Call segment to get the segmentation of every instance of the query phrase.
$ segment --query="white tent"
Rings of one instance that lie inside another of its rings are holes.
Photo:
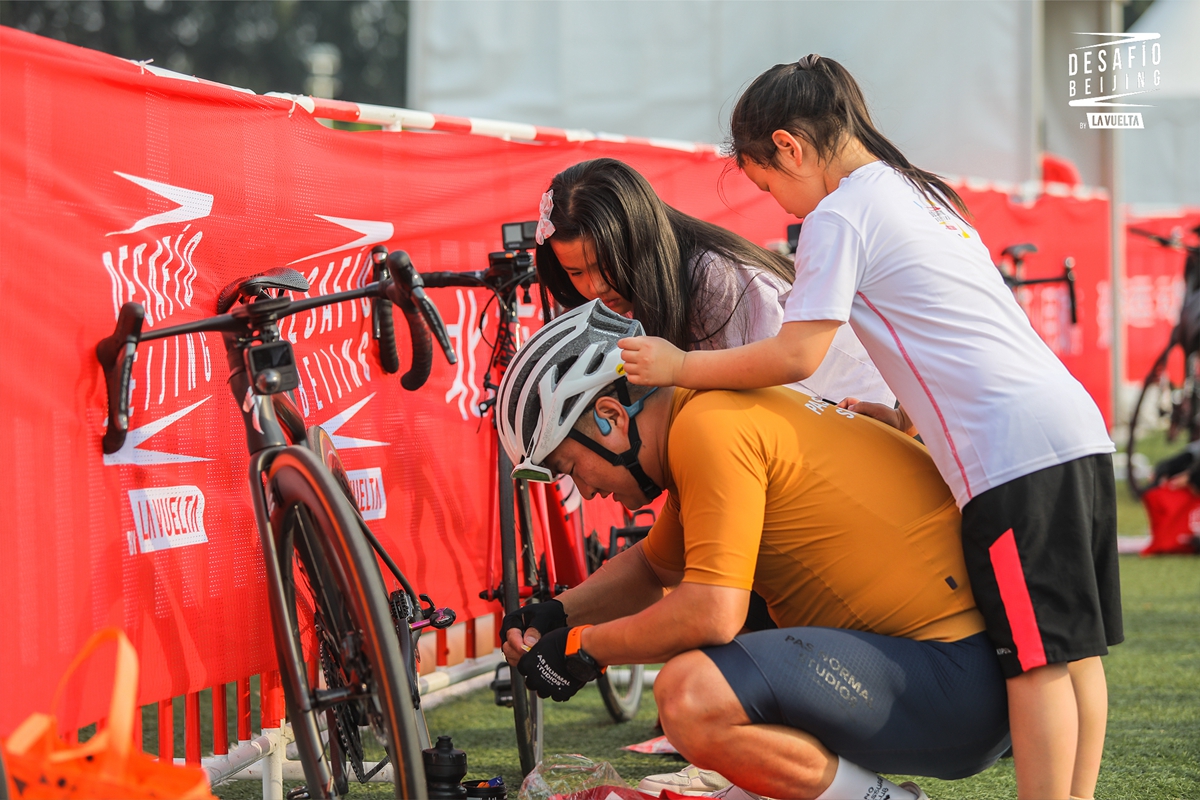
[[[408,105],[428,111],[645,136],[721,142],[730,109],[741,89],[764,69],[814,52],[842,61],[861,82],[878,125],[917,164],[946,174],[969,175],[1017,183],[1037,177],[1039,123],[1029,99],[1041,77],[1037,29],[1041,3],[982,0],[975,2],[773,2],[714,0],[676,0],[549,2],[518,0],[503,3],[434,0],[412,4]]]
[[[1186,205],[1200,208],[1200,3],[1195,0],[1157,0],[1131,28],[1138,32],[1158,32],[1162,48],[1162,87],[1145,98],[1154,108],[1142,109],[1146,129],[1124,131],[1126,201],[1141,206]]]

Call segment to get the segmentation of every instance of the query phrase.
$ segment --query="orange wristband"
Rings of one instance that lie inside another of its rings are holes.
[[[594,626],[590,625],[582,625],[569,629],[565,650],[565,655],[570,656],[575,654],[580,651],[581,647],[582,634],[584,630]]]
[[[598,667],[600,673],[603,674],[607,668],[606,666],[599,666],[591,655],[582,650],[582,634],[584,630],[595,626],[588,624],[575,627],[569,630],[565,648],[565,656],[568,658],[582,652],[587,661],[591,663],[594,667]]]

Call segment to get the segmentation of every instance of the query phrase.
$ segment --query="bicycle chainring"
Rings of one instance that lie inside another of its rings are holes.
[[[360,714],[356,712],[357,703],[343,703],[334,708],[338,738],[343,752],[346,756],[359,782],[365,782],[364,755],[358,721]],[[325,640],[325,632],[318,626],[319,647],[321,665],[328,688],[339,688],[346,685],[342,669],[335,663],[329,646]]]

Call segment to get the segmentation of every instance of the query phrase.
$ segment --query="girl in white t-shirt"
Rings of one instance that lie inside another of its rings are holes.
[[[804,220],[796,258],[796,277],[778,336],[724,352],[682,352],[658,338],[625,339],[626,370],[634,383],[705,389],[755,388],[803,380],[821,364],[836,329],[848,321],[902,405],[899,409],[848,400],[841,411],[859,412],[921,435],[963,512],[964,551],[975,596],[1008,679],[1010,717],[1019,798],[1092,798],[1102,753],[1107,707],[1106,683],[1099,656],[1122,640],[1110,439],[1095,403],[1038,336],[1005,286],[957,193],[936,175],[915,167],[874,127],[858,85],[841,64],[813,55],[759,75],[738,101],[731,118],[731,149],[745,175],[790,213]]]
[[[536,257],[539,279],[561,305],[569,309],[598,298],[613,310],[639,320],[651,335],[662,337],[683,350],[714,350],[736,347],[776,335],[784,321],[784,308],[795,274],[792,261],[727,230],[681,212],[663,202],[643,176],[624,162],[607,157],[577,163],[556,175],[543,196]],[[803,393],[838,402],[849,396],[892,406],[895,398],[848,325],[837,329],[827,356],[817,371],[792,386]]]

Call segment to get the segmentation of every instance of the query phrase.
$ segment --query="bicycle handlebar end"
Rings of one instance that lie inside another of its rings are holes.
[[[129,388],[133,364],[145,314],[144,307],[140,303],[128,302],[123,305],[119,311],[114,333],[97,344],[96,355],[105,375],[108,406],[108,426],[102,441],[103,451],[106,455],[116,453],[123,446],[129,427]]]
[[[457,363],[457,358],[437,307],[425,294],[423,277],[415,269],[406,251],[398,250],[388,254],[387,262],[393,282],[388,288],[388,296],[404,311],[410,331],[413,351],[412,368],[402,378],[402,386],[411,391],[421,387],[427,379],[432,365],[432,345],[430,333],[436,338],[448,363],[452,365]]]
[[[1067,257],[1064,261],[1064,276],[1063,278],[1067,285],[1069,298],[1071,321],[1073,325],[1078,325],[1078,319],[1076,285],[1076,276],[1074,272],[1075,260],[1073,257]]]

